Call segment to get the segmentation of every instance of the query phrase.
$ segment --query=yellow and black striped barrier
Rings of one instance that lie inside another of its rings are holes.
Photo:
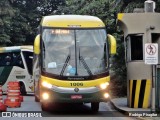
[[[150,102],[148,101],[150,101],[151,85],[151,80],[143,79],[141,80],[129,80],[129,98],[130,96],[129,101],[129,106],[132,108],[148,108],[150,106]]]

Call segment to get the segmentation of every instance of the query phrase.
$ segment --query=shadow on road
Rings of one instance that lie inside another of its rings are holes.
[[[91,110],[90,106],[88,106],[84,104],[67,103],[62,103],[60,104],[52,105],[49,109],[49,110],[44,112],[44,113],[47,117],[49,115],[53,116],[51,115],[58,116],[75,116],[73,115],[78,116],[86,116],[97,115],[101,113],[99,112],[96,113]]]
[[[124,115],[119,114],[121,115],[119,115],[116,113],[112,111],[105,111],[93,112],[90,107],[89,104],[85,105],[87,104],[66,104],[62,103],[64,104],[57,104],[53,106],[52,105],[48,111],[43,111],[43,116],[50,117],[54,117],[52,116],[57,117],[112,117],[116,115],[120,116],[120,117]]]

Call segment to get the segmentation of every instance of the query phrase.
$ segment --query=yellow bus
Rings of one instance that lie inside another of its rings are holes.
[[[108,88],[110,79],[109,72],[109,54],[116,54],[116,41],[114,37],[106,33],[105,24],[98,18],[93,16],[81,15],[52,15],[43,17],[40,26],[40,33],[36,37],[34,43],[34,58],[33,73],[35,85],[35,101],[40,101],[41,103],[42,110],[47,110],[50,105],[57,102],[60,103],[68,102],[69,103],[91,103],[91,109],[96,112],[99,110],[99,103],[103,101],[107,101],[109,98]]]

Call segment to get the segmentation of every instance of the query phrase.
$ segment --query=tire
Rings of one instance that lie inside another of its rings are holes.
[[[35,94],[35,102],[40,102],[40,100]]]
[[[81,102],[83,103],[77,103],[77,105],[83,105],[85,103]]]
[[[44,103],[42,103],[41,106],[42,111],[47,111],[47,109]]]
[[[23,82],[20,82],[20,89],[21,95],[26,95],[26,91],[25,86]]]
[[[50,104],[48,103],[43,103],[42,101],[41,105],[42,111],[48,111],[50,107]]]
[[[53,102],[41,102],[41,107],[42,111],[56,111],[57,110],[56,107],[57,109],[57,104],[59,103]]]
[[[98,112],[99,108],[99,102],[92,102],[91,104],[91,108],[93,112]]]

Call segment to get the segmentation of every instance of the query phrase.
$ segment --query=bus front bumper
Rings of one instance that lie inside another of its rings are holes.
[[[100,89],[96,87],[84,88],[64,88],[60,87],[60,88],[53,89],[43,88],[45,87],[41,88],[40,97],[40,101],[43,102],[52,102],[69,103],[78,103],[85,102],[83,103],[94,102],[107,102],[109,99],[109,95],[108,90],[100,90]]]

